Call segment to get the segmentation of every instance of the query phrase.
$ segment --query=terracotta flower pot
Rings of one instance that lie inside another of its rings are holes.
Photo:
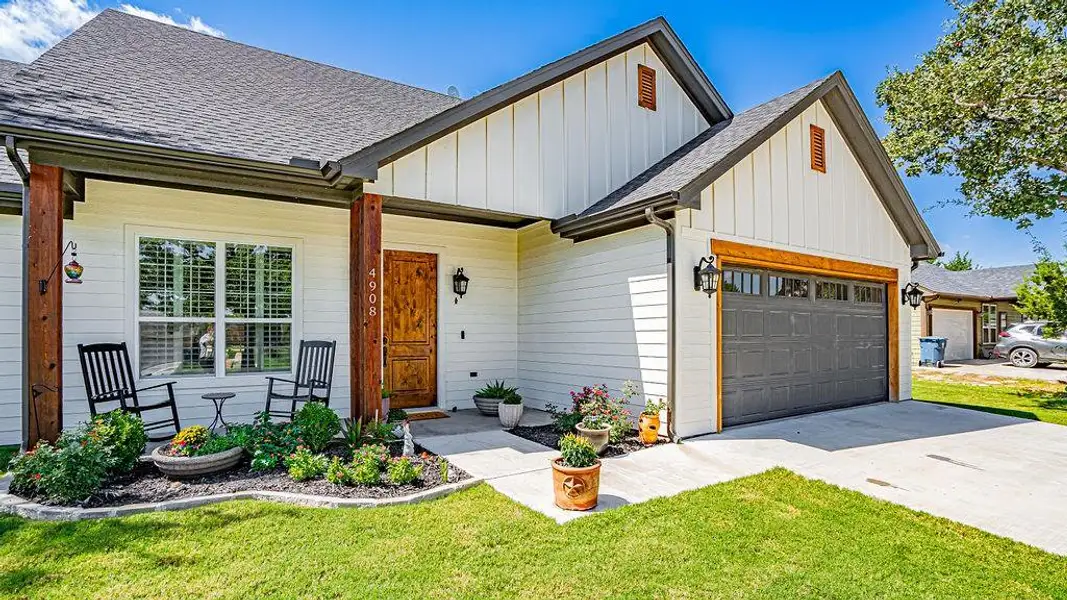
[[[609,443],[611,429],[608,427],[601,429],[586,429],[583,424],[579,423],[576,427],[578,435],[589,440],[598,454],[602,453]]]
[[[562,458],[552,460],[555,503],[560,509],[583,511],[595,508],[598,500],[600,472],[601,465],[599,461],[590,467],[578,468],[565,467],[561,464]]]
[[[641,414],[639,418],[639,438],[642,443],[648,445],[655,444],[658,440],[660,424],[660,419],[658,414],[654,415],[645,414]]]
[[[501,425],[506,429],[512,429],[519,425],[523,412],[523,404],[507,404],[501,401],[498,406],[498,415]]]

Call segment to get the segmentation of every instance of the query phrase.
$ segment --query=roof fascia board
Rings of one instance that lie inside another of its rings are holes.
[[[648,224],[644,210],[650,206],[661,217],[673,215],[676,209],[686,207],[680,202],[681,198],[677,192],[669,192],[629,206],[584,218],[570,217],[554,220],[551,224],[551,231],[566,239],[582,241],[642,226]]]
[[[733,114],[666,21],[660,17],[556,61],[459,104],[340,160],[347,175],[370,180],[376,179],[378,167],[391,162],[417,148],[430,143],[501,108],[548,87],[591,66],[648,41],[708,122],[713,124],[729,117]]]

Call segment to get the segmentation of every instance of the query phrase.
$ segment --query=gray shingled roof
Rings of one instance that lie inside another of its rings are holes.
[[[927,263],[922,263],[912,273],[912,280],[925,289],[938,294],[986,298],[1012,299],[1017,297],[1015,289],[1028,276],[1034,271],[1034,265],[1023,265],[978,269],[967,271],[952,271]]]
[[[327,160],[350,154],[460,102],[458,98],[201,34],[107,9],[13,76],[13,86],[0,88],[0,122],[23,127],[275,163],[287,164],[291,156]]]
[[[25,64],[0,58],[0,97],[9,90],[9,82],[17,71],[26,66]],[[21,181],[11,164],[6,155],[0,155],[0,184],[10,184],[21,185]]]
[[[807,84],[802,87],[747,110],[706,130],[631,181],[594,204],[577,216],[582,218],[610,210],[620,209],[667,193],[679,191],[719,163],[804,100],[811,92],[830,79],[832,75]]]
[[[4,59],[0,59],[0,81],[5,81],[11,78],[17,71],[26,66],[24,63]]]

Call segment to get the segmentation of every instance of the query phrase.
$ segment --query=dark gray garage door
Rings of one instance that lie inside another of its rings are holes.
[[[723,425],[727,426],[887,400],[886,288],[883,284],[835,280],[781,272],[732,269],[727,265],[722,277],[723,311],[722,317]]]

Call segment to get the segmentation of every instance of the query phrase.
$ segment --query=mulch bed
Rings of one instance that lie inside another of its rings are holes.
[[[557,430],[555,425],[546,425],[533,427],[519,426],[507,431],[522,438],[556,449],[559,449],[559,439],[563,436]],[[601,455],[602,458],[618,456],[650,448],[639,441],[637,434],[633,433],[625,438],[621,442],[614,444],[609,444]],[[655,445],[667,443],[666,439],[660,438]]]
[[[235,469],[198,478],[170,479],[159,472],[151,461],[143,462],[130,473],[110,479],[96,494],[78,505],[86,508],[115,506],[162,501],[243,491],[274,491],[345,498],[373,499],[402,497],[444,485],[441,475],[441,460],[434,454],[425,459],[421,458],[422,449],[417,447],[415,456],[411,457],[412,462],[424,468],[418,483],[400,486],[384,483],[373,486],[350,486],[334,485],[322,479],[303,482],[294,482],[282,468],[267,472],[256,473],[250,472],[247,458]],[[469,479],[470,475],[449,463],[447,484]]]

